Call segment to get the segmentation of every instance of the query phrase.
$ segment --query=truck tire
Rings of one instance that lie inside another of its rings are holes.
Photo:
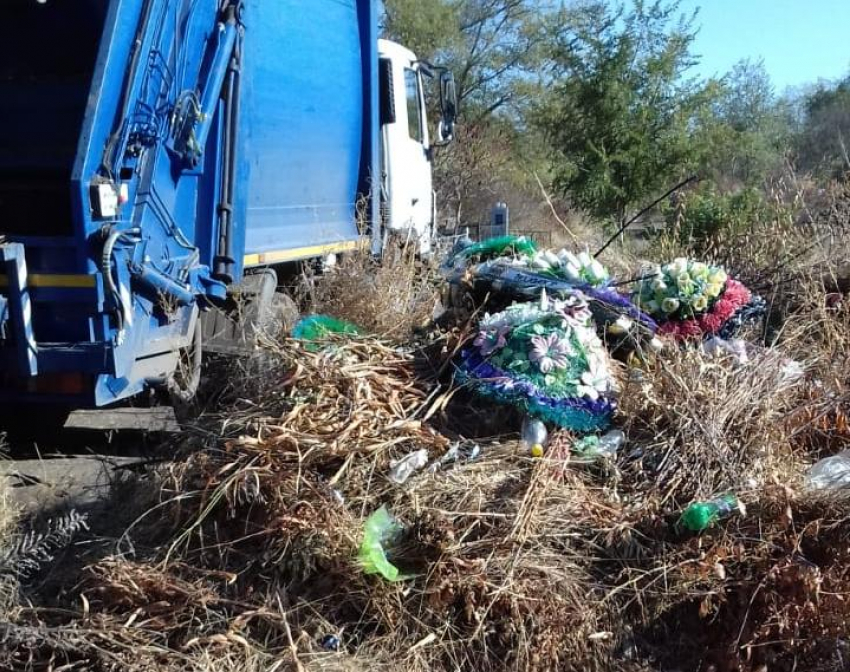
[[[300,313],[297,305],[293,298],[284,292],[277,292],[272,299],[270,314],[266,322],[263,326],[265,333],[273,338],[278,339],[288,336],[300,318]]]
[[[176,408],[181,404],[190,404],[197,394],[201,379],[203,354],[203,326],[199,317],[196,321],[192,344],[185,348],[181,349],[179,363],[177,369],[168,380],[167,387],[170,396]]]

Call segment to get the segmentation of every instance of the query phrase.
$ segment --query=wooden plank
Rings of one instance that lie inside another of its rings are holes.
[[[169,433],[176,433],[180,431],[180,426],[176,418],[173,408],[164,406],[151,408],[128,408],[85,410],[78,410],[71,413],[65,425],[65,429],[97,431],[120,430],[130,430]]]

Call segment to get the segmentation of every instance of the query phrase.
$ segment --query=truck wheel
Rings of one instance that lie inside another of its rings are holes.
[[[280,338],[288,336],[300,318],[300,313],[297,305],[293,298],[287,294],[282,292],[277,292],[272,299],[270,310],[271,314],[265,327],[265,332],[275,338]]]
[[[203,328],[202,321],[198,318],[195,325],[195,330],[192,344],[180,350],[177,368],[168,381],[167,388],[172,400],[178,404],[189,404],[196,396],[201,381]]]

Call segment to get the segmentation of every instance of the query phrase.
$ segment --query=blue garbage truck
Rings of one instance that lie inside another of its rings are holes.
[[[268,294],[276,285],[274,265],[350,251],[365,244],[378,253],[390,234],[406,237],[426,253],[434,227],[435,209],[430,165],[435,146],[450,141],[457,104],[451,74],[420,61],[405,47],[379,39],[377,0],[4,0],[0,34],[0,406],[43,402],[77,408],[106,406],[163,385],[188,395],[195,389],[202,351],[242,331],[236,322],[221,330],[236,299],[253,296],[254,311],[268,310]],[[429,129],[425,89],[439,93],[440,120]]]

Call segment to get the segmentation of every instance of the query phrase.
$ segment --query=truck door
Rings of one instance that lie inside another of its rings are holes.
[[[401,46],[382,40],[379,44],[382,58],[389,60],[392,82],[390,87],[394,105],[394,118],[386,120],[383,128],[385,187],[389,213],[385,224],[389,229],[418,242],[423,253],[429,250],[433,220],[433,206],[431,152],[422,80],[414,54]]]

